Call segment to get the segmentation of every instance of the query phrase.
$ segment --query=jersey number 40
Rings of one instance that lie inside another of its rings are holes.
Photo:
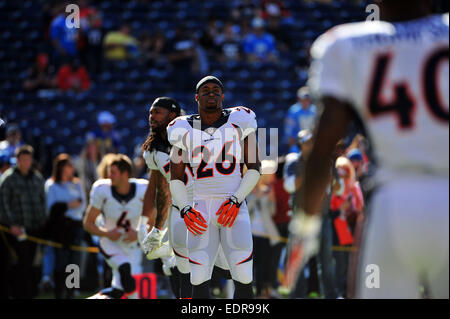
[[[394,85],[394,97],[393,101],[388,102],[384,100],[382,95],[383,85],[386,81],[389,64],[393,57],[391,53],[381,55],[377,58],[370,88],[368,105],[371,116],[378,116],[393,113],[398,117],[398,124],[401,129],[408,129],[414,126],[413,112],[416,100],[412,94],[407,81],[401,82]],[[445,108],[439,94],[437,81],[438,67],[442,62],[449,60],[449,48],[444,47],[433,52],[425,61],[423,71],[420,80],[420,84],[424,93],[425,104],[432,115],[441,122],[448,123],[449,119],[449,112]]]

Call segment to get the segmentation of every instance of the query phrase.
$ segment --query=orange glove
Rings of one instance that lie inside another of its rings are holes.
[[[200,212],[194,209],[190,206],[188,205],[181,210],[180,214],[182,218],[183,218],[188,230],[193,234],[195,235],[199,235],[206,231],[207,226],[206,221],[202,216]]]
[[[231,228],[236,218],[239,211],[239,209],[241,205],[238,201],[236,197],[232,196],[230,198],[221,205],[216,214],[216,215],[220,215],[218,219],[218,223],[223,225],[224,227],[227,226]]]

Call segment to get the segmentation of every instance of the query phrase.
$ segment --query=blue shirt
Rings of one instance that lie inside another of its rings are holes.
[[[59,183],[55,183],[52,179],[48,179],[45,184],[46,199],[47,211],[49,212],[52,205],[58,202],[68,203],[74,200],[81,199],[82,203],[78,208],[69,208],[65,215],[70,218],[74,220],[81,221],[85,210],[87,205],[86,200],[85,194],[80,183],[69,182]]]
[[[254,54],[260,58],[264,59],[270,54],[276,54],[276,49],[274,37],[270,33],[265,33],[258,37],[256,34],[250,34],[245,37],[243,44],[243,49],[244,53],[249,54]]]
[[[311,104],[308,109],[304,109],[301,104],[297,102],[290,107],[286,116],[285,121],[285,138],[286,142],[290,137],[297,139],[298,131],[306,129],[313,130],[316,123],[317,114],[317,110],[315,105]],[[298,152],[298,148],[295,144],[288,152]]]
[[[69,55],[74,56],[77,54],[77,38],[78,28],[68,28],[66,25],[66,16],[63,14],[59,14],[52,22],[50,28],[50,36],[51,40],[56,39],[61,45],[64,49]]]

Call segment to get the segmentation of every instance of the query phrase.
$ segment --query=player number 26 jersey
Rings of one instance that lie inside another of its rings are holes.
[[[253,111],[245,107],[240,106],[223,110],[221,117],[212,126],[207,126],[201,123],[199,115],[195,115],[178,117],[169,124],[167,129],[169,142],[173,145],[183,150],[188,158],[184,160],[190,165],[195,176],[194,185],[194,198],[198,196],[209,196],[226,197],[231,195],[238,189],[241,179],[241,164],[244,163],[243,142],[245,138],[256,131],[257,127],[256,116]]]

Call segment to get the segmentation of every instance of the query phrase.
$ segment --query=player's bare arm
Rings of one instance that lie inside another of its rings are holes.
[[[164,176],[158,171],[155,172],[156,182],[156,206],[157,210],[156,219],[154,224],[157,229],[163,229],[165,223],[168,216],[169,209],[171,206],[172,202],[169,184]]]
[[[306,214],[311,215],[319,214],[321,210],[322,204],[325,194],[326,188],[330,181],[332,157],[337,143],[345,134],[348,126],[354,115],[349,105],[331,97],[327,97],[323,99],[324,111],[318,124],[315,140],[312,151],[305,165],[303,187],[300,188],[295,206],[301,208]]]
[[[156,178],[154,178],[155,170],[150,170],[149,173],[148,183],[146,191],[144,197],[143,206],[143,210],[142,214],[143,216],[148,218],[148,223],[150,230],[155,224],[157,212],[155,208],[156,188]]]
[[[100,215],[101,211],[91,205],[89,205],[83,220],[83,226],[85,230],[91,234],[101,237],[106,237],[114,242],[120,238],[121,234],[117,227],[109,231],[103,228],[96,225],[95,222],[98,216]]]
[[[144,201],[143,216],[148,217],[148,223],[150,231],[147,235],[147,229],[144,231],[146,235],[145,237],[140,239],[141,247],[146,254],[161,246],[163,238],[167,230],[164,230],[164,224],[168,215],[168,210],[171,204],[171,200],[169,188],[167,181],[158,170],[150,170],[149,177],[149,183],[145,194]]]

